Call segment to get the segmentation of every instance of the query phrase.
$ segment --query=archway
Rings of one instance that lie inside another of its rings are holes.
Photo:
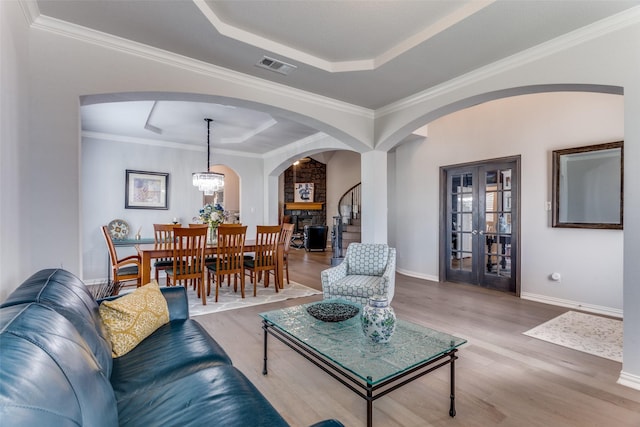
[[[203,204],[219,204],[223,207],[228,218],[225,221],[235,223],[241,222],[240,190],[241,192],[240,177],[232,168],[225,165],[213,165],[210,170],[224,175],[224,187],[213,195],[203,195]]]

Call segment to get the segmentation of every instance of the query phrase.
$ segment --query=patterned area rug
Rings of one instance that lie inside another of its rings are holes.
[[[540,325],[523,333],[528,336],[580,351],[619,362],[622,362],[623,335],[623,321],[573,311],[569,311]]]
[[[191,289],[187,291],[189,302],[189,312],[191,317],[196,316],[252,306],[314,295],[321,294],[322,292],[292,281],[277,293],[276,293],[272,284],[266,289],[262,283],[258,283],[257,290],[257,296],[253,298],[253,287],[247,278],[245,286],[245,299],[241,298],[240,290],[234,293],[233,286],[228,287],[225,282],[219,290],[219,295],[217,304],[215,301],[214,289],[212,289],[211,295],[207,299],[207,305],[203,305],[201,300],[196,296],[196,292]]]

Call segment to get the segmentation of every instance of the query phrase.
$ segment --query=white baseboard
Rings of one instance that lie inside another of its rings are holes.
[[[638,390],[640,390],[640,376],[627,373],[621,371],[619,379],[617,381],[618,384],[631,388]]]
[[[427,275],[407,270],[396,268],[396,272],[407,276],[426,280],[438,282],[439,281],[439,277],[437,276]]]
[[[601,306],[563,299],[543,295],[521,292],[521,298],[524,299],[548,304],[560,306],[603,315],[620,318],[623,318],[623,310],[609,307]]]

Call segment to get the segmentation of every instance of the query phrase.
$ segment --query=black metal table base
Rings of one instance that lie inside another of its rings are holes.
[[[455,361],[458,357],[455,348],[435,358],[420,364],[402,373],[377,384],[371,384],[371,376],[366,383],[354,375],[331,362],[301,342],[297,340],[267,320],[263,320],[264,342],[264,356],[263,375],[267,375],[268,352],[267,339],[270,334],[318,367],[362,398],[367,401],[367,427],[373,427],[373,401],[397,389],[410,382],[446,365],[450,365],[450,405],[449,414],[452,418],[456,415],[455,404]]]

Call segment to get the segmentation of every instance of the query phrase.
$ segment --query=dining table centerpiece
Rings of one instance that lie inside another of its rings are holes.
[[[217,229],[220,224],[225,222],[226,217],[226,213],[223,208],[219,203],[213,204],[210,203],[205,205],[200,209],[199,214],[199,220],[204,224],[208,224],[208,239],[209,243],[215,243],[217,240]]]

